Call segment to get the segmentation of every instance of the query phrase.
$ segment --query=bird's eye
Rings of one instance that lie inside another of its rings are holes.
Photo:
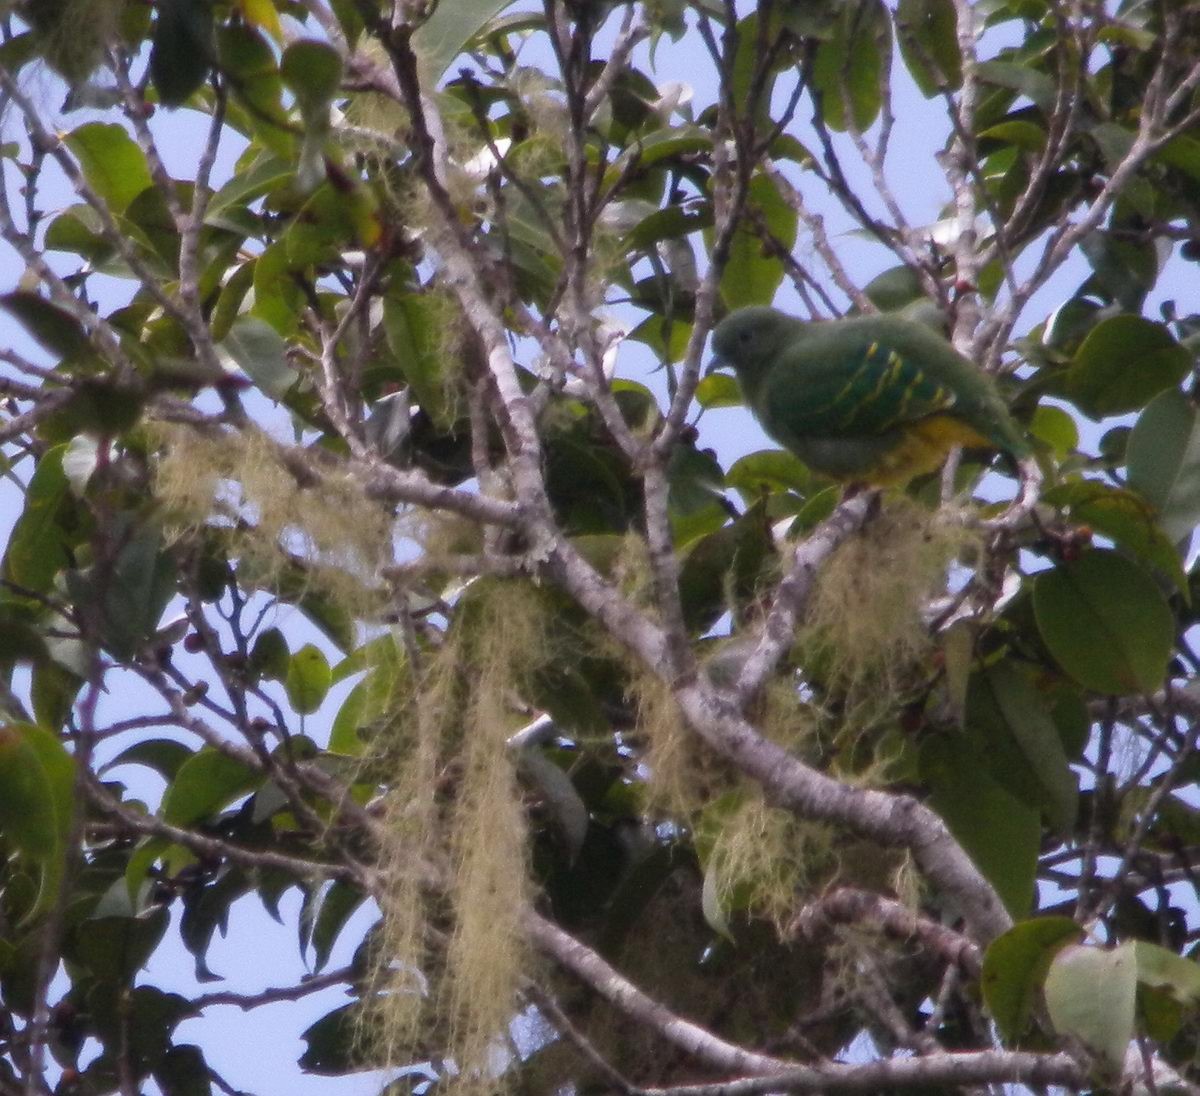
[[[744,344],[749,342],[752,336],[752,332],[748,329],[743,329],[740,333],[739,337],[741,342]]]

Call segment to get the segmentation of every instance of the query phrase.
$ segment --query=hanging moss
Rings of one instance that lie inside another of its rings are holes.
[[[378,583],[380,569],[391,556],[391,518],[384,508],[366,496],[360,484],[352,475],[332,473],[310,478],[301,475],[285,460],[286,448],[255,429],[213,435],[184,427],[158,426],[161,455],[155,475],[155,494],[164,510],[168,532],[180,537],[214,523],[228,527],[233,552],[269,587],[295,575],[297,562],[302,563],[307,580],[355,617],[374,617],[383,603]]]
[[[391,765],[380,864],[386,878],[374,1009],[361,1030],[373,1060],[408,1062],[419,1039],[434,1031],[441,1035],[438,1052],[453,1061],[458,1072],[441,1083],[454,1096],[493,1093],[501,1086],[495,1075],[501,1041],[518,1007],[518,990],[529,961],[520,917],[533,896],[529,875],[527,824],[508,736],[526,719],[513,702],[548,656],[546,604],[529,584],[479,582],[464,597],[445,641],[424,666],[407,717],[397,720],[391,740],[380,743]]]

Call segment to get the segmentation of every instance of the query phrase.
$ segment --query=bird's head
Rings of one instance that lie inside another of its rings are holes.
[[[752,398],[754,390],[777,360],[778,356],[796,336],[798,328],[804,326],[798,320],[770,307],[747,307],[732,312],[714,328],[712,345],[714,356],[707,369],[707,373],[732,367],[747,398]]]

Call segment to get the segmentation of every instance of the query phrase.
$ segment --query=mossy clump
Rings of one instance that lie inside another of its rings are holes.
[[[832,827],[800,818],[794,812],[768,804],[756,789],[747,788],[730,794],[723,803],[718,803],[701,828],[697,843],[706,847],[705,870],[711,892],[722,911],[741,911],[770,922],[780,934],[795,910],[800,896],[810,891],[815,883],[827,881],[838,864],[835,843],[836,832]]]
[[[923,612],[933,596],[944,593],[952,563],[977,551],[978,535],[939,509],[932,511],[906,499],[890,499],[878,518],[840,546],[820,569],[797,640],[797,651],[807,679],[824,697],[837,697],[839,719],[862,726],[897,708],[905,699],[936,646]]]

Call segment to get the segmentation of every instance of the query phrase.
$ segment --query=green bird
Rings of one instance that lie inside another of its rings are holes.
[[[873,315],[809,323],[768,307],[746,307],[731,313],[714,330],[713,345],[716,356],[708,371],[730,366],[736,374],[746,403],[769,435],[815,471],[836,480],[882,486],[904,484],[916,476],[936,469],[954,446],[998,448],[1021,460],[1032,452],[991,379],[925,324],[893,315]]]

